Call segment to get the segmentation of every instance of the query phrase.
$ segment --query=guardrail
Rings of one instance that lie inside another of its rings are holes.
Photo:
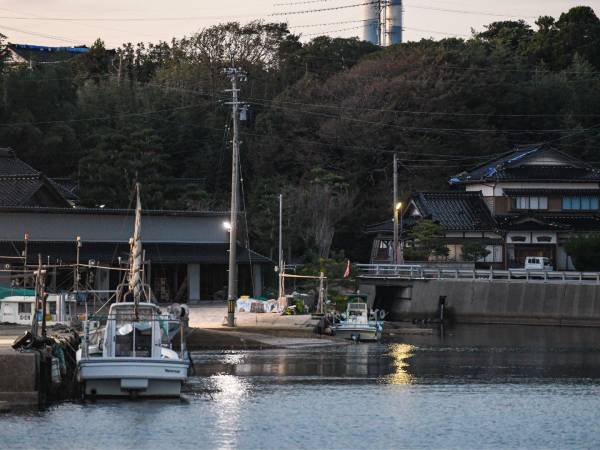
[[[429,268],[418,265],[371,264],[370,264],[356,264],[361,278],[432,280],[474,279],[485,280],[514,280],[523,281],[536,280],[571,282],[591,282],[600,283],[600,272],[551,271],[516,269],[501,270],[457,269]]]

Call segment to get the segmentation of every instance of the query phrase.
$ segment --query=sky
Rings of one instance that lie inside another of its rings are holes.
[[[0,32],[7,36],[10,42],[53,46],[91,44],[99,37],[111,48],[129,42],[156,42],[191,35],[204,28],[221,22],[238,21],[243,23],[256,19],[268,21],[287,22],[295,34],[302,33],[303,40],[309,40],[316,34],[324,34],[336,37],[362,36],[361,22],[364,6],[359,6],[326,11],[303,12],[309,10],[357,5],[369,0],[221,0],[215,1],[197,0],[0,0]],[[571,1],[562,0],[404,0],[404,41],[413,41],[431,37],[437,39],[450,36],[469,37],[472,29],[483,30],[484,25],[494,21],[523,19],[532,24],[539,15],[558,16],[573,6],[584,5],[591,6],[600,16],[600,0]],[[296,14],[280,15],[292,12]]]

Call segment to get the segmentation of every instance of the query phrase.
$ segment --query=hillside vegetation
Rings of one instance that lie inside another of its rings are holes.
[[[517,145],[546,142],[593,163],[599,161],[600,127],[600,21],[590,7],[576,7],[556,18],[540,17],[533,29],[522,21],[495,22],[468,39],[423,40],[383,49],[359,40],[318,37],[304,44],[282,24],[252,23],[246,26],[230,23],[212,27],[188,38],[156,45],[128,44],[109,52],[99,39],[89,53],[65,63],[1,69],[0,145],[13,147],[21,158],[53,177],[69,177],[78,184],[81,203],[88,206],[128,207],[131,203],[131,187],[135,180],[142,181],[145,208],[227,209],[229,200],[231,121],[228,86],[223,68],[233,64],[247,70],[249,80],[242,84],[241,99],[249,104],[250,120],[242,123],[241,164],[250,246],[270,256],[276,255],[277,195],[284,193],[287,261],[342,252],[354,259],[366,260],[370,243],[362,231],[366,224],[387,219],[391,214],[392,152],[399,152],[401,192],[445,188],[447,177]]]

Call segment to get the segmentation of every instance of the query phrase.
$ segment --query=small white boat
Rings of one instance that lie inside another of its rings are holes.
[[[186,381],[189,367],[188,356],[183,341],[179,352],[173,350],[170,345],[174,329],[182,326],[181,320],[171,315],[162,315],[159,308],[151,303],[118,302],[112,305],[106,320],[106,326],[95,330],[89,330],[97,318],[93,317],[84,323],[84,339],[77,355],[79,370],[79,377],[86,397],[120,397],[124,396],[179,397],[182,384]],[[183,337],[183,330],[179,335]]]
[[[108,316],[104,318],[91,316],[84,323],[84,338],[77,355],[79,379],[83,386],[84,397],[121,397],[125,396],[160,397],[180,397],[181,387],[187,378],[189,363],[185,342],[185,328],[188,310],[184,307],[175,308],[174,314],[162,315],[158,306],[145,300],[152,298],[149,289],[145,292],[142,280],[141,207],[139,189],[137,184],[137,200],[134,235],[131,241],[130,269],[128,279],[128,293],[117,291],[117,302],[111,305]],[[172,349],[172,339],[178,329],[180,338],[180,349],[179,353]],[[106,324],[101,326],[102,320],[106,320]]]
[[[383,322],[376,319],[370,321],[367,302],[359,301],[348,302],[345,317],[331,327],[334,335],[341,338],[347,339],[351,339],[355,341],[380,341],[383,330]]]

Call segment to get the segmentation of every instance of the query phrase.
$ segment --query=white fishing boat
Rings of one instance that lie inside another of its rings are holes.
[[[347,339],[351,339],[355,341],[378,341],[381,339],[383,330],[383,322],[377,319],[377,313],[372,320],[369,317],[368,304],[359,298],[358,300],[348,302],[346,312],[342,319],[331,327],[334,335],[341,338]]]
[[[183,383],[187,378],[189,364],[185,344],[181,345],[179,352],[172,349],[173,330],[181,330],[179,336],[183,339],[183,330],[180,318],[162,314],[158,306],[147,302],[121,302],[111,305],[106,321],[106,325],[96,330],[91,329],[92,324],[104,318],[92,316],[84,325],[84,338],[78,354],[79,378],[83,385],[84,395],[88,397],[150,396],[155,397],[178,397]]]
[[[180,395],[182,385],[187,379],[189,360],[185,344],[185,326],[187,322],[187,308],[181,307],[171,308],[170,314],[162,314],[160,308],[149,301],[151,294],[142,284],[141,207],[139,195],[139,186],[137,186],[137,200],[134,236],[131,241],[130,267],[127,288],[119,290],[117,294],[117,302],[111,305],[107,316],[90,316],[84,322],[84,334],[81,346],[77,354],[79,379],[82,384],[84,397],[121,397],[125,396],[156,397],[176,397]],[[179,351],[173,350],[173,338],[179,335]]]

